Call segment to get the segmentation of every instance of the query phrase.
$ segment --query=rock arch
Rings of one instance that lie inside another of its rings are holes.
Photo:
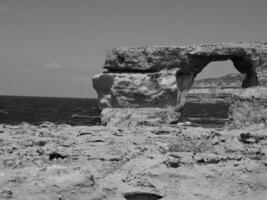
[[[202,44],[183,46],[164,46],[136,47],[114,48],[107,52],[104,67],[106,71],[93,77],[93,85],[99,95],[100,108],[113,107],[121,108],[156,107],[165,108],[169,106],[176,106],[176,110],[180,112],[184,104],[187,91],[192,87],[195,77],[199,73],[210,63],[214,61],[222,61],[231,60],[234,66],[240,73],[245,75],[242,86],[244,88],[259,85],[267,87],[267,42],[255,42],[253,43],[232,43],[210,44]],[[176,70],[176,84],[175,81],[175,75],[170,72]],[[176,102],[176,88],[178,91],[178,99]],[[108,84],[106,81],[108,77]]]
[[[232,55],[234,56],[222,55],[218,54],[218,55],[215,54],[210,56],[190,56],[190,60],[187,64],[183,66],[178,70],[176,74],[177,88],[177,102],[176,111],[180,113],[186,101],[186,94],[191,88],[198,73],[199,73],[210,63],[216,61],[222,61],[231,60],[234,66],[240,73],[246,75],[242,83],[242,88],[246,88],[261,85],[257,76],[256,67],[251,61],[242,56],[238,56]]]

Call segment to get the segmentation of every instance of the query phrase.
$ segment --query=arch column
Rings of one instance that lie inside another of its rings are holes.
[[[178,72],[177,71],[176,76],[177,90],[178,88],[177,95],[177,102],[175,110],[177,112],[181,112],[183,107],[184,107],[186,100],[186,95],[189,90],[190,90],[193,85],[195,77],[196,77],[197,73],[191,72]]]
[[[246,88],[255,86],[259,85],[259,82],[255,68],[252,63],[251,63],[245,59],[241,57],[237,57],[237,56],[231,59],[235,68],[241,73],[246,75],[242,83],[242,88]]]

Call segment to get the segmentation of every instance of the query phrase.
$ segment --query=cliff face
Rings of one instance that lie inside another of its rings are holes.
[[[93,85],[96,90],[98,94],[101,108],[111,107],[120,108],[127,108],[150,107],[162,107],[175,106],[176,102],[176,95],[177,93],[175,75],[175,71],[171,71],[163,70],[163,71],[151,73],[105,73],[99,74],[94,76],[93,81]]]
[[[98,91],[100,106],[102,108],[106,108],[110,107],[115,108],[130,108],[153,107],[167,108],[168,107],[175,107],[177,99],[177,86],[175,76],[176,70],[162,70],[161,72],[147,73],[104,73],[96,75],[93,79],[94,87]],[[243,76],[240,74],[230,74],[222,77],[205,79],[195,81],[192,87],[188,92],[186,98],[187,102],[200,103],[219,103],[217,102],[229,103],[233,93],[240,90]]]
[[[188,100],[194,102],[204,102],[229,101],[228,95],[240,88],[245,88],[258,85],[267,86],[267,43],[223,43],[221,44],[191,45],[189,46],[162,46],[112,49],[108,53],[105,61],[104,68],[108,71],[94,76],[93,81],[93,85],[99,95],[100,107],[119,107],[123,108],[134,107],[160,107],[164,108],[172,106],[176,106],[178,112],[184,106],[186,95]],[[211,61],[223,61],[226,60],[232,60],[234,67],[243,75],[230,75],[216,79],[207,79],[193,82],[195,78]]]

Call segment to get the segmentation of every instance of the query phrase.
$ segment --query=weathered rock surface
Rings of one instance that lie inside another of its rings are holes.
[[[101,120],[102,124],[104,124],[110,127],[125,127],[148,126],[160,126],[164,124],[168,124],[172,123],[174,119],[177,119],[179,114],[172,109],[150,108],[130,108],[126,109],[114,108],[107,108],[102,110],[101,115]]]
[[[267,60],[267,44],[265,43],[255,42],[257,43],[233,43],[211,44],[206,44],[183,46],[160,46],[146,47],[113,49],[108,52],[104,67],[110,71],[129,72],[135,72],[140,71],[144,72],[155,71],[160,71],[163,69],[169,69],[178,68],[180,72],[193,73],[199,73],[208,63],[213,61],[232,60],[234,65],[240,73],[248,74],[249,75],[248,79],[252,78],[254,70],[257,74],[260,83],[262,79],[262,75],[266,75],[266,73],[258,73],[266,70]]]
[[[231,127],[244,127],[253,125],[258,124],[267,125],[267,88],[265,87],[254,87],[250,88],[244,89],[237,93],[233,96],[232,101],[229,112],[229,123]]]
[[[205,129],[196,127],[170,126],[134,126],[130,128],[123,128],[96,126],[91,127],[47,124],[36,126],[25,124],[14,126],[1,124],[0,129],[0,200],[33,200],[37,199],[48,200],[133,200],[141,199],[146,200],[156,199],[167,200],[185,199],[190,200],[216,199],[221,200],[261,200],[267,197],[267,128],[253,127],[244,129],[224,130]]]
[[[233,43],[211,44],[201,44],[182,46],[163,46],[141,47],[132,47],[119,48],[113,49],[108,52],[107,57],[105,64],[105,68],[112,70],[116,70],[120,69],[127,70],[151,70],[158,71],[164,68],[169,68],[173,66],[170,62],[175,63],[183,63],[187,61],[180,57],[187,57],[189,52],[191,56],[192,55],[207,56],[220,55],[221,57],[234,55],[240,54],[240,51],[243,51],[242,55],[247,54],[253,56],[256,52],[251,51],[251,49],[260,49],[264,48],[266,44],[258,42],[256,43]],[[190,61],[190,58],[186,59]]]
[[[259,85],[263,86],[267,86],[267,43],[254,42],[256,43],[231,43],[213,44],[193,45],[178,47],[180,46],[161,46],[113,49],[108,52],[104,66],[108,71],[93,78],[94,87],[98,93],[101,107],[148,107],[153,106],[166,107],[175,105],[178,112],[184,106],[186,94],[193,85],[194,80],[197,74],[203,70],[211,61],[218,61],[231,60],[234,66],[244,77],[242,83],[239,82],[241,87],[245,88]],[[227,92],[227,87],[217,85],[217,90],[207,89],[210,86],[205,86],[205,90],[195,87],[188,96],[203,94],[200,101],[204,98],[207,92],[212,93],[218,96],[220,100],[225,97],[225,93],[232,92],[230,87]],[[210,81],[211,87],[216,86]]]
[[[177,102],[177,86],[175,76],[176,70],[163,70],[159,72],[149,73],[103,73],[94,76],[93,81],[94,87],[98,93],[99,101],[99,106],[102,108],[106,108],[110,107],[115,108],[129,108],[152,107],[158,107],[162,108],[175,107]],[[188,92],[186,98],[187,102],[200,103],[216,103],[221,102],[226,103],[230,103],[232,94],[241,89],[243,76],[240,74],[231,74],[221,77],[204,79],[195,81],[192,87]]]
[[[164,70],[160,72],[150,73],[104,73],[93,76],[93,85],[96,90],[98,94],[99,100],[99,104],[101,108],[105,108],[109,107],[116,108],[129,108],[152,107],[158,107],[165,108],[171,106],[176,106],[176,101],[177,91],[176,86],[175,71],[170,71]]]

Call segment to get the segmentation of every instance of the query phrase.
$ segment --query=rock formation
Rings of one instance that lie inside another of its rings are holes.
[[[107,108],[102,111],[101,116],[102,114],[101,119],[102,123],[110,127],[126,127],[147,126],[160,126],[163,124],[167,123],[169,124],[173,122],[173,120],[177,118],[178,113],[173,110],[168,109],[154,108],[130,108],[126,109],[114,108]]]
[[[108,52],[104,66],[107,71],[101,74],[95,75],[93,79],[93,84],[99,96],[100,104],[101,108],[108,107],[120,107],[124,108],[131,107],[167,107],[176,105],[176,110],[180,112],[185,103],[185,97],[189,90],[193,85],[195,77],[199,73],[212,61],[220,61],[231,60],[234,66],[244,77],[240,87],[245,88],[258,85],[267,86],[267,43],[254,42],[256,43],[233,43],[211,44],[183,46],[157,46],[149,47],[127,48],[113,49]],[[196,88],[198,87],[195,83],[195,89],[191,91],[197,94]]]
[[[242,90],[234,95],[232,99],[232,101],[229,112],[229,123],[230,127],[238,128],[242,127],[246,127],[257,124],[267,125],[267,88],[265,87],[253,87],[246,89]]]
[[[164,108],[176,105],[176,95],[177,93],[175,75],[175,71],[161,70],[163,71],[151,73],[115,73],[111,72],[99,74],[94,76],[93,81],[93,85],[97,92],[99,97],[100,103],[100,107],[103,108],[111,107],[114,108],[129,108],[152,107],[159,107]]]
[[[99,106],[102,108],[130,108],[153,107],[158,107],[162,108],[175,107],[177,99],[177,86],[175,76],[175,70],[164,70],[154,73],[103,73],[94,76],[94,86],[98,93],[99,97]],[[231,97],[233,93],[239,91],[241,87],[243,75],[239,74],[230,74],[225,76],[217,78],[210,78],[195,81],[192,87],[188,92],[186,98],[187,102],[200,103],[218,103],[216,102],[230,103]]]

